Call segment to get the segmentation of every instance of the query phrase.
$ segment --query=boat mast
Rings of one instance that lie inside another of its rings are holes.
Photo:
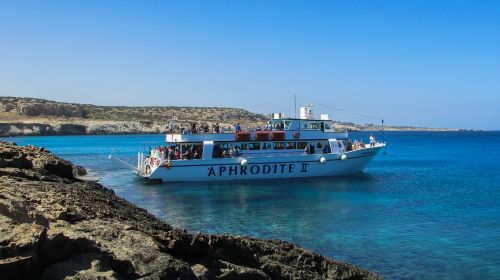
[[[297,113],[296,115],[297,111],[296,109],[297,105],[296,102],[297,98],[296,94],[294,94],[294,118],[297,119]]]

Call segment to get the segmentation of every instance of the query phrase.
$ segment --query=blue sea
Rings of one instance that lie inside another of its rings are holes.
[[[134,165],[138,151],[163,141],[164,135],[84,136],[17,137],[7,139],[22,145],[31,144],[46,147],[55,154],[85,167],[118,195],[144,208],[173,225],[195,232],[236,234],[269,239],[283,239],[330,257],[355,264],[381,274],[388,279],[500,279],[500,132],[385,132],[385,139],[388,144],[385,152],[380,153],[363,173],[352,176],[286,181],[213,183],[152,184],[135,177],[127,167],[108,158],[109,153]],[[368,140],[368,133],[350,133],[351,138]]]

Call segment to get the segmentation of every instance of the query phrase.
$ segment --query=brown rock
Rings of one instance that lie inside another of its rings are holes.
[[[33,147],[20,147],[10,143],[0,143],[0,182],[0,274],[3,279],[27,279],[31,278],[58,279],[67,277],[77,279],[133,279],[137,278],[160,279],[380,279],[380,276],[350,264],[343,263],[327,258],[286,242],[225,235],[190,234],[183,230],[174,228],[140,208],[114,195],[113,191],[97,183],[81,181],[75,177],[75,167],[69,162],[54,156],[47,151]]]

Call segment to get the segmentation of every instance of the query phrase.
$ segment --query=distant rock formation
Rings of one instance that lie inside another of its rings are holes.
[[[82,279],[135,279],[139,278],[158,279],[382,279],[378,275],[355,266],[330,259],[283,241],[258,239],[226,235],[191,234],[183,230],[174,228],[140,208],[114,195],[113,191],[97,183],[82,180],[78,176],[85,175],[85,170],[53,155],[45,149],[31,146],[21,147],[11,143],[0,142],[0,258],[0,274],[2,279],[61,279],[67,277]]]
[[[231,130],[234,124],[240,123],[243,128],[248,129],[266,125],[269,118],[265,115],[253,113],[243,109],[215,107],[186,107],[164,106],[139,107],[125,106],[100,106],[85,104],[65,103],[33,98],[0,97],[0,136],[35,135],[64,135],[107,134],[140,134],[165,133],[167,124],[174,119],[177,124],[190,128],[192,123],[197,123],[198,127],[207,126],[212,128],[217,122],[222,129]],[[335,127],[340,130],[355,131],[379,131],[383,129],[390,131],[457,131],[457,129],[438,129],[407,126],[385,126],[370,124],[361,125],[347,122],[336,122]]]
[[[139,133],[162,133],[166,131],[166,124],[175,118],[177,123],[189,127],[194,123],[211,126],[216,123],[227,128],[239,122],[249,127],[265,124],[268,119],[266,116],[235,108],[199,107],[154,106],[148,107],[100,106],[85,104],[65,103],[33,98],[0,97],[0,130],[4,136],[25,135],[56,135],[79,134],[116,134]]]

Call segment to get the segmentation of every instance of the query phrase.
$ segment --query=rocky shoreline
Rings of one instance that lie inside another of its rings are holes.
[[[138,207],[116,196],[113,191],[97,183],[83,180],[79,176],[84,174],[85,170],[53,155],[47,149],[30,146],[22,147],[6,142],[0,142],[0,249],[0,274],[3,279],[61,279],[66,277],[80,279],[135,279],[139,278],[156,279],[382,279],[379,275],[350,264],[342,263],[279,240],[264,240],[245,237],[225,235],[192,234],[171,226]]]
[[[244,109],[232,108],[202,107],[175,107],[171,106],[155,107],[95,106],[97,105],[57,102],[48,100],[31,98],[0,97],[0,137],[18,136],[71,135],[131,134],[144,134],[165,133],[167,124],[171,121],[189,128],[192,123],[197,123],[199,127],[205,126],[212,127],[217,123],[225,130],[231,130],[235,123],[240,123],[244,129],[252,129],[258,126],[266,126],[269,116],[250,112]],[[434,128],[428,128],[405,126],[387,126],[383,127],[379,125],[339,122],[335,125],[338,129],[352,131],[379,131],[383,129],[387,131],[461,131],[458,129]]]

